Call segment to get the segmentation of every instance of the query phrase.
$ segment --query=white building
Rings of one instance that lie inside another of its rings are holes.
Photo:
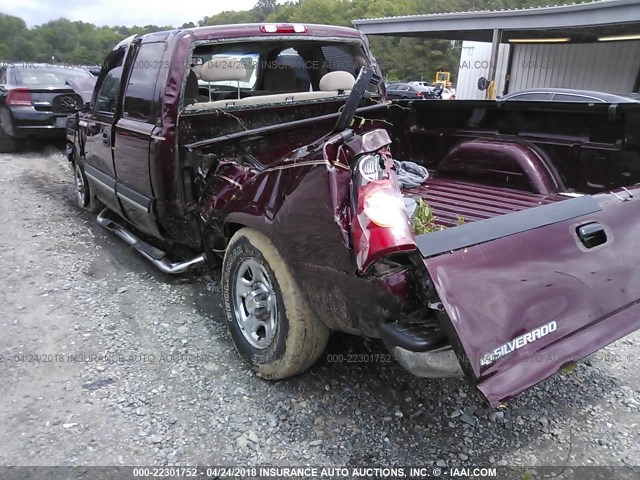
[[[460,63],[456,78],[457,98],[474,99],[487,98],[487,93],[478,88],[478,81],[482,78],[494,80],[496,96],[528,88],[545,87],[557,87],[598,90],[612,92],[638,92],[640,88],[640,2],[636,0],[609,0],[582,4],[514,10],[467,12],[406,16],[353,20],[355,27],[367,35],[383,35],[462,40]]]
[[[622,93],[633,91],[640,67],[640,40],[627,41],[592,43],[532,44],[500,44],[496,74],[496,95],[537,87],[559,87]],[[478,81],[480,77],[488,78],[491,58],[491,43],[464,41],[462,45],[459,69],[456,77],[457,99],[485,99],[485,92],[478,89]],[[506,78],[510,71],[510,80],[507,85]]]

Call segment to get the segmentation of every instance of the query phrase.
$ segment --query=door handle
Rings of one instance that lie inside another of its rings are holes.
[[[109,147],[110,145],[110,132],[107,132],[103,131],[102,134],[102,142],[104,146]]]
[[[592,248],[604,244],[607,240],[607,236],[604,227],[600,224],[596,222],[592,222],[581,226],[576,229],[576,232],[582,244],[587,248]]]

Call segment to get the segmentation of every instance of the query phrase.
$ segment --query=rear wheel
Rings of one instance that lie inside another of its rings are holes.
[[[92,193],[83,168],[80,162],[76,161],[74,165],[74,177],[76,193],[76,198],[79,206],[87,210],[92,213],[96,213],[104,208],[104,206]]]
[[[15,138],[9,135],[5,130],[0,122],[0,153],[10,153],[16,150],[17,143]]]
[[[245,359],[256,373],[263,378],[275,380],[293,376],[309,368],[323,352],[329,337],[329,329],[315,317],[283,259],[267,237],[254,230],[243,228],[234,235],[229,244],[223,261],[222,276],[223,299],[229,330],[238,353]]]

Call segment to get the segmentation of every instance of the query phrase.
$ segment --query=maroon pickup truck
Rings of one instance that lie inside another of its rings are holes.
[[[98,220],[166,273],[179,273],[200,264],[222,262],[223,299],[229,329],[238,352],[262,378],[281,379],[303,372],[321,356],[332,330],[380,339],[408,371],[423,377],[466,376],[494,406],[640,327],[640,166],[640,105],[424,100],[389,102],[365,37],[353,29],[319,25],[257,24],[207,27],[150,34],[124,40],[106,57],[87,106],[68,121],[68,156],[74,167],[79,204],[98,214]],[[411,204],[422,199],[431,207],[437,228],[417,236],[412,225]],[[428,169],[427,180],[409,185],[399,181],[402,170],[394,160],[411,161]]]

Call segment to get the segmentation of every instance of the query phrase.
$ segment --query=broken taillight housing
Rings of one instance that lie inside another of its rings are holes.
[[[393,161],[386,155],[377,153],[362,156],[356,164],[352,181],[352,209],[354,216],[351,226],[353,245],[358,270],[364,273],[373,263],[390,254],[412,251],[416,248],[415,239],[404,204],[403,198],[395,178],[395,173],[392,169]]]
[[[28,89],[20,88],[8,90],[6,101],[6,106],[32,106],[32,100],[31,95]]]

